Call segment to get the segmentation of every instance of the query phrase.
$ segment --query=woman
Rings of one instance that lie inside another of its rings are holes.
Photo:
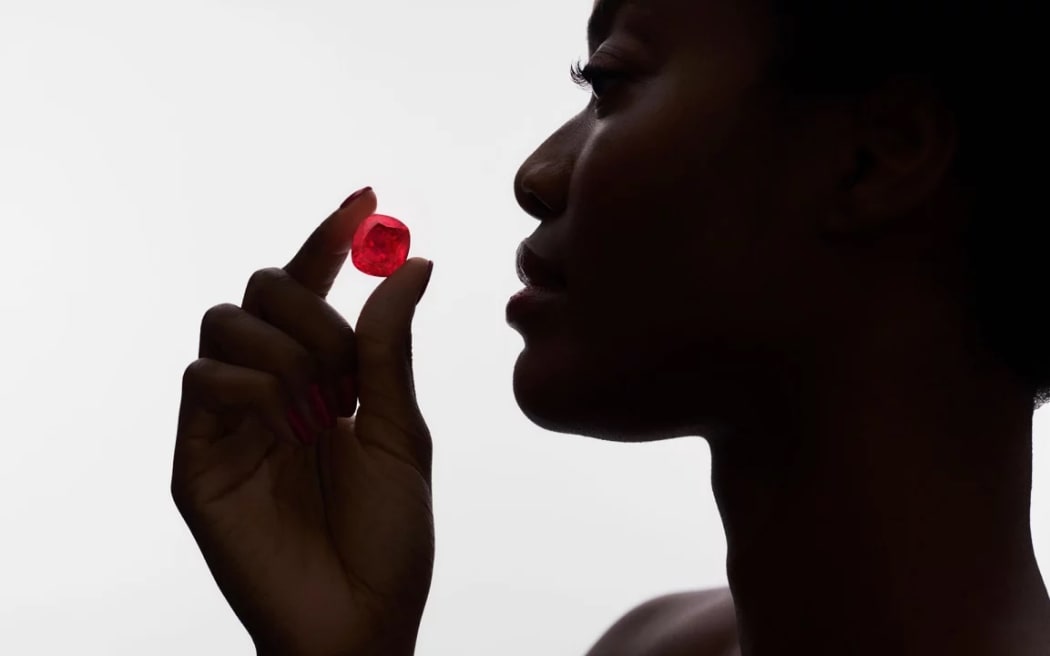
[[[518,252],[521,275],[531,291],[508,306],[508,321],[526,340],[512,377],[516,399],[529,419],[548,430],[639,442],[700,434],[711,444],[713,488],[727,534],[729,587],[648,600],[613,624],[590,655],[905,654],[1031,656],[1050,654],[1050,601],[1032,549],[1030,521],[1032,415],[1050,391],[1050,352],[1042,335],[1049,325],[1027,298],[1035,287],[1048,222],[1026,210],[1024,193],[1042,179],[1006,148],[1034,135],[1036,108],[1022,29],[1036,21],[1012,15],[1012,2],[748,0],[597,0],[588,29],[592,58],[573,77],[594,87],[592,102],[550,137],[522,166],[514,182],[518,203],[541,223]],[[173,496],[221,589],[262,654],[411,655],[430,586],[434,549],[430,486],[432,440],[415,401],[409,327],[432,264],[415,257],[376,288],[353,327],[323,300],[344,261],[355,226],[378,207],[375,193],[366,188],[323,222],[287,266],[253,274],[241,306],[219,305],[204,315],[199,359],[186,370],[172,481]]]

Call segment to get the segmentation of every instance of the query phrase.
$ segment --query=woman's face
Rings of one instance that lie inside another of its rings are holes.
[[[833,110],[805,106],[776,91],[765,77],[774,31],[762,3],[737,0],[636,0],[623,3],[608,30],[591,43],[590,64],[617,74],[595,80],[597,98],[544,142],[521,167],[514,181],[519,204],[541,222],[527,243],[564,273],[565,293],[514,325],[526,342],[514,370],[514,391],[520,407],[534,423],[550,430],[629,442],[717,432],[767,394],[777,394],[790,376],[791,363],[806,357],[820,338],[834,258],[818,238],[819,219],[832,212],[836,190],[853,162],[845,139],[846,121]]]

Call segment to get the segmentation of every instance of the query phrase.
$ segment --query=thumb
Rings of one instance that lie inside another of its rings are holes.
[[[362,307],[355,331],[357,350],[357,369],[359,404],[357,427],[363,429],[362,423],[382,419],[386,424],[412,431],[426,431],[426,426],[416,401],[411,358],[411,325],[417,304],[428,286],[434,263],[422,258],[411,258],[395,272],[380,283]]]

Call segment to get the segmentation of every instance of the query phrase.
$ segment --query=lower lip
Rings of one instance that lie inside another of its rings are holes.
[[[548,311],[559,304],[564,302],[566,295],[564,291],[528,287],[516,293],[510,298],[506,308],[506,321],[512,326],[520,325],[526,321]]]

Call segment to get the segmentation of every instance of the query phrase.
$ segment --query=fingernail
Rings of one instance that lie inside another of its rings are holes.
[[[348,412],[352,412],[356,409],[357,397],[357,391],[355,382],[352,376],[346,375],[339,379],[339,391],[341,403],[347,408]]]
[[[307,445],[311,445],[313,441],[310,431],[307,428],[305,422],[299,414],[294,408],[288,408],[287,415],[288,422],[296,434],[300,441]]]
[[[331,429],[334,425],[334,420],[333,416],[329,410],[325,401],[317,384],[312,384],[309,388],[311,405],[316,416],[323,426]]]
[[[432,274],[434,266],[434,261],[429,261],[428,269],[426,275],[426,277],[418,298],[416,302],[417,304],[422,298],[429,284]]]
[[[342,210],[358,198],[368,191],[373,188],[369,186],[355,192],[345,200],[339,209]]]

